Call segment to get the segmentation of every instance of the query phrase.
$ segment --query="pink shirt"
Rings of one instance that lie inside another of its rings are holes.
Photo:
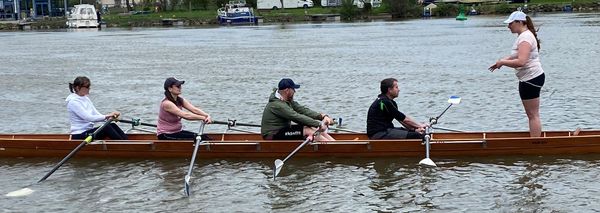
[[[168,112],[164,109],[165,105],[165,101],[170,101],[166,98],[162,100],[159,108],[159,112],[157,126],[157,135],[164,134],[170,134],[179,132],[183,129],[181,121],[181,117],[178,116],[172,113]],[[182,109],[182,106],[177,106],[181,109]]]

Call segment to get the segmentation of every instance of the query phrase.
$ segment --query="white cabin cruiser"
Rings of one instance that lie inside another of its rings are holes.
[[[96,28],[99,26],[97,14],[95,9],[93,5],[87,4],[81,4],[79,5],[75,5],[71,10],[68,15],[67,21],[66,23],[69,28]]]

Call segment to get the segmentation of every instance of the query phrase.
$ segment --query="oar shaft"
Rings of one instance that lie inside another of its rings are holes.
[[[288,155],[283,161],[284,163],[290,158],[303,147],[309,142],[310,142],[309,138],[307,138],[304,142]]]
[[[203,133],[204,127],[204,123],[202,123],[200,129],[199,133],[197,137],[200,137],[200,139],[196,139],[195,144],[194,150],[193,152],[192,159],[191,159],[189,168],[188,173],[187,175],[190,176],[193,170],[194,163],[196,158],[198,149],[200,145],[200,142],[202,142],[202,138],[201,138]]]
[[[256,127],[260,127],[262,126],[257,124],[241,123],[234,120],[229,120],[231,121],[214,121],[211,123],[216,124],[232,126],[239,126]]]
[[[455,132],[464,133],[465,131],[458,130],[446,128],[441,127],[437,126],[438,127],[434,127],[432,128],[446,131]]]
[[[42,178],[38,181],[38,183],[43,181],[45,180],[51,175],[67,161],[71,158],[81,149],[88,143],[94,140],[96,135],[112,122],[112,118],[111,120],[106,121],[103,125],[98,128],[81,143],[64,158],[56,165],[55,165],[53,169],[49,172]]]
[[[133,121],[127,120],[123,120],[119,119],[118,121],[123,123],[127,123],[132,124],[135,126],[139,125],[153,127],[157,127],[157,125],[148,123],[140,122]]]
[[[438,118],[439,119],[450,107],[454,104],[450,104],[440,115],[436,117],[436,122]]]
[[[362,132],[351,130],[345,129],[332,127],[327,128],[334,131],[346,132],[353,133],[364,133]]]
[[[190,196],[190,187],[189,180],[190,180],[193,169],[194,164],[197,154],[200,144],[202,141],[202,135],[204,130],[205,124],[204,122],[201,122],[201,125],[199,129],[199,132],[196,138],[195,143],[193,154],[191,159],[189,169],[187,174],[184,178],[184,192],[186,196]]]
[[[81,143],[64,158],[56,165],[55,165],[53,169],[49,172],[42,178],[38,181],[38,183],[43,181],[45,180],[51,175],[60,167],[67,161],[71,158],[82,148],[86,145],[87,141],[84,141]]]

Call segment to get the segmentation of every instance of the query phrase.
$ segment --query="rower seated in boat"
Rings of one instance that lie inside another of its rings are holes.
[[[165,97],[160,103],[157,127],[157,137],[161,140],[194,140],[198,134],[196,133],[184,130],[181,121],[182,118],[189,120],[201,120],[207,123],[212,123],[212,119],[210,115],[192,104],[192,103],[180,96],[182,93],[182,86],[186,81],[180,81],[172,77],[166,79],[164,83]],[[184,108],[189,111],[183,111]]]
[[[397,98],[399,93],[398,81],[393,78],[388,78],[381,81],[380,88],[381,93],[369,108],[367,118],[367,134],[370,139],[422,139],[427,124],[417,122],[410,117],[399,111],[397,103],[393,99]],[[396,128],[392,122],[395,119],[407,128]]]
[[[264,139],[269,140],[301,140],[305,137],[311,137],[317,130],[318,126],[321,132],[315,139],[318,141],[335,141],[326,131],[328,125],[333,123],[332,119],[327,114],[317,112],[301,105],[293,99],[296,89],[300,88],[300,85],[296,84],[289,78],[284,78],[278,83],[278,88],[274,89],[264,110],[261,123],[261,133]],[[291,121],[295,122],[298,125],[292,125]]]
[[[91,85],[91,81],[86,76],[80,76],[75,78],[74,82],[69,84],[69,88],[71,93],[66,99],[67,110],[69,114],[71,137],[73,139],[83,139],[95,131],[98,127],[94,128],[93,126],[95,122],[105,121],[110,118],[116,118],[120,116],[120,112],[116,111],[104,115],[98,112],[91,100],[88,97]],[[127,136],[116,124],[111,123],[95,135],[98,140],[107,137],[114,140],[127,140]]]

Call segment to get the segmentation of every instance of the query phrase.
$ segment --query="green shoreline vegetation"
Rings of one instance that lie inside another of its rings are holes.
[[[144,5],[137,5],[131,9],[137,12],[126,13],[126,8],[110,8],[110,13],[102,15],[102,20],[107,23],[107,27],[145,27],[162,26],[162,19],[175,19],[181,21],[184,26],[203,26],[218,25],[216,18],[217,5],[223,5],[227,0],[171,0],[178,5],[152,6],[149,2]],[[383,0],[382,7],[372,8],[367,7],[360,9],[353,5],[351,0],[344,0],[341,7],[320,7],[320,0],[314,0],[315,7],[306,9],[301,8],[293,9],[263,10],[255,11],[256,15],[261,17],[263,23],[309,22],[309,16],[319,14],[339,14],[342,21],[365,20],[376,18],[398,19],[421,18],[424,5],[419,4],[414,0]],[[443,17],[452,17],[457,15],[462,4],[466,12],[472,7],[481,14],[509,14],[518,8],[523,7],[524,3],[496,2],[492,3],[461,4],[453,3],[436,3],[437,7],[432,12],[432,16]],[[527,3],[527,9],[531,12],[560,12],[566,4],[572,7],[574,12],[591,12],[600,10],[600,0],[532,0]],[[30,23],[32,29],[58,29],[66,27],[64,17],[47,17]],[[0,23],[0,30],[19,30],[19,24],[14,23]],[[249,0],[249,4],[256,8],[256,0]]]

